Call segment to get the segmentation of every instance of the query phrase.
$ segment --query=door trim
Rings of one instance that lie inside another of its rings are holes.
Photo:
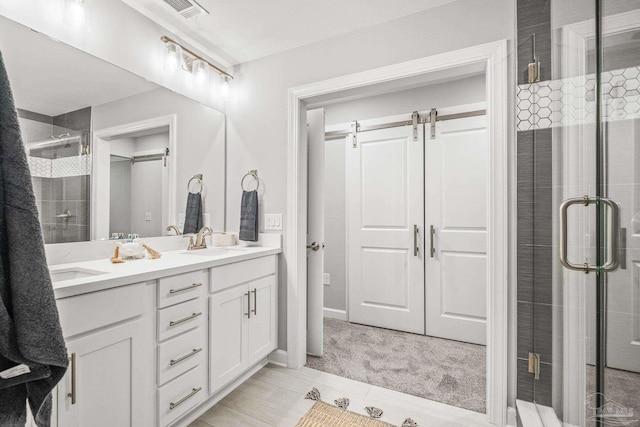
[[[490,262],[488,266],[487,331],[487,414],[489,422],[504,426],[507,420],[508,354],[507,338],[510,331],[508,312],[514,292],[510,294],[508,289],[509,263],[512,259],[512,240],[509,233],[515,226],[513,205],[509,203],[509,194],[513,194],[508,182],[516,170],[513,155],[508,146],[510,115],[509,81],[509,58],[506,40],[494,42],[322,81],[292,88],[288,92],[287,238],[284,252],[287,264],[287,341],[288,367],[298,369],[306,363],[306,244],[307,198],[306,175],[307,152],[304,146],[305,134],[306,102],[316,96],[334,93],[354,88],[369,86],[442,70],[480,63],[486,66],[486,91],[490,157],[488,247]]]

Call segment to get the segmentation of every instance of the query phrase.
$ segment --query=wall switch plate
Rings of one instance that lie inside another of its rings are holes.
[[[282,229],[282,214],[265,214],[264,219],[264,230],[268,230],[281,231]]]
[[[178,227],[182,228],[181,229],[184,227],[185,219],[185,215],[184,213],[180,213],[178,217]]]
[[[204,226],[212,227],[211,226],[211,214],[209,213],[204,213],[203,216],[203,220]]]
[[[323,281],[324,285],[330,285],[330,274],[328,273],[324,273],[323,276]]]

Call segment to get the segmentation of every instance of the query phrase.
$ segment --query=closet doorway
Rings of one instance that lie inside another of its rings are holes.
[[[308,290],[307,367],[482,413],[486,412],[486,330],[488,182],[488,143],[485,76],[481,74],[455,78],[405,90],[349,100],[307,112],[308,185]],[[358,120],[339,122],[347,116]],[[382,117],[376,114],[404,112]],[[440,108],[424,109],[431,104]]]

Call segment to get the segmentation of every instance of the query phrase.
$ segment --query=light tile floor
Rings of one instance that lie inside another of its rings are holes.
[[[382,420],[399,426],[405,418],[410,417],[421,426],[475,427],[491,425],[486,421],[486,415],[386,389],[304,367],[299,370],[292,370],[271,365],[267,365],[226,397],[196,420],[190,427],[263,427],[269,426],[284,427],[293,427],[315,402],[305,399],[306,393],[315,387],[320,391],[323,401],[333,404],[334,399],[347,396],[350,400],[349,410],[365,415],[365,406],[376,406],[384,411]]]

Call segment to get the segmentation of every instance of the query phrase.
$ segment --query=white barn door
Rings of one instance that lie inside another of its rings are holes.
[[[424,248],[423,244],[424,204],[424,151],[423,126],[418,126],[418,138],[414,140],[413,126],[407,126],[359,133],[357,137],[357,145],[354,149],[351,140],[347,138],[346,147],[348,224],[348,295],[349,321],[364,324],[420,334],[424,334]]]
[[[437,122],[435,139],[426,138],[425,147],[425,205],[426,221],[425,228],[426,244],[426,335],[486,345],[487,249],[488,189],[488,139],[485,116],[480,116]]]

